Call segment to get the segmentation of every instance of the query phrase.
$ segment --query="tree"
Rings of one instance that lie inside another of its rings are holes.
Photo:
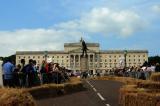
[[[148,62],[151,64],[154,64],[159,63],[160,65],[160,56],[152,56],[148,58]]]
[[[4,64],[7,60],[9,60],[13,61],[14,65],[16,61],[16,55],[10,55],[12,56],[4,57],[0,57],[1,61],[2,59]]]

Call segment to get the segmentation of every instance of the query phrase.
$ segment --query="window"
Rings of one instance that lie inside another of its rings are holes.
[[[110,64],[110,67],[112,67],[112,64]]]
[[[54,56],[51,57],[54,58]]]
[[[35,58],[35,56],[32,57]]]
[[[105,67],[107,67],[107,63],[106,62]]]
[[[30,59],[30,56],[27,57]]]
[[[115,56],[114,56],[115,58],[117,57]]]
[[[64,58],[64,56],[61,57]]]
[[[112,62],[111,58],[110,61],[111,62]]]
[[[38,56],[38,60],[40,57],[41,56]]]
[[[100,67],[102,67],[102,63],[100,63]]]
[[[67,57],[68,59],[68,56]]]
[[[25,59],[25,55],[23,58]]]
[[[19,55],[19,60],[21,58]]]
[[[97,67],[97,64],[94,66]]]
[[[59,56],[56,57],[59,58]]]

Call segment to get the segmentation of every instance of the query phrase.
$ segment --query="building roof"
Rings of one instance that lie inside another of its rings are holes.
[[[124,53],[124,51],[127,51],[127,53],[148,53],[148,50],[100,50],[100,53],[108,53],[106,54],[113,53]]]
[[[18,51],[17,50],[16,55],[28,55],[26,54],[30,55],[34,54],[32,55],[37,55],[41,54],[39,55],[45,54],[45,51]],[[100,52],[98,53],[104,54],[102,53],[107,54],[122,53],[123,55],[124,51],[125,50],[100,50]],[[63,51],[48,51],[48,54],[68,54],[70,52],[83,52],[81,50],[77,49],[67,52]],[[148,53],[148,50],[127,50],[128,53]],[[90,52],[96,52],[94,51],[90,50],[92,51],[87,51]]]
[[[64,47],[80,47],[81,45],[81,43],[64,43]],[[85,44],[89,47],[99,47],[99,43],[87,43]]]
[[[29,55],[34,54],[32,55],[45,54],[45,51],[18,51],[17,50],[16,55],[27,55],[28,54]],[[49,55],[50,54],[68,54],[68,52],[62,51],[47,51]]]

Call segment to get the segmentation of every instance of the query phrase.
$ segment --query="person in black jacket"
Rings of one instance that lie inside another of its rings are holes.
[[[27,65],[23,67],[22,71],[24,75],[23,80],[23,86],[31,87],[33,84],[34,77],[33,76],[34,70],[33,65],[33,61],[31,58],[29,61],[29,65],[28,63]]]
[[[156,63],[155,72],[160,72],[160,64],[158,63]]]

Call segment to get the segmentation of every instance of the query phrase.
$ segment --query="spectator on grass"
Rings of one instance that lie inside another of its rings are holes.
[[[59,84],[62,82],[62,77],[63,79],[62,75],[62,71],[58,63],[55,63],[53,67],[53,79],[54,83]]]
[[[20,86],[20,78],[19,74],[21,70],[21,65],[19,63],[15,68],[13,74],[13,76],[14,86],[18,87],[16,86]]]
[[[4,85],[6,86],[13,87],[13,76],[14,66],[11,60],[9,58],[6,63],[4,63],[2,68],[4,75]]]
[[[160,72],[160,64],[158,63],[156,63],[155,72]]]
[[[29,61],[29,65],[28,63],[27,65],[23,67],[22,71],[24,75],[23,80],[23,86],[25,86],[29,87],[33,86],[34,82],[33,79],[34,81],[33,73],[34,75],[34,66],[33,61],[31,58]]]
[[[48,83],[48,81],[49,83],[47,74],[48,70],[48,66],[46,61],[42,61],[41,69],[40,70],[41,76],[40,80],[41,78],[41,83],[44,83],[42,84],[47,83]]]

